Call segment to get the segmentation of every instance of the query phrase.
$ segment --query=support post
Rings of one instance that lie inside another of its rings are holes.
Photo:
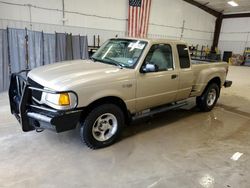
[[[10,38],[9,33],[9,29],[7,26],[7,43],[8,57],[8,61],[9,71],[9,75],[10,77],[12,72],[11,67],[11,63],[10,48]]]
[[[183,24],[181,30],[182,28],[181,33],[180,41],[181,40],[182,40],[184,35],[185,25],[185,20],[183,20]]]
[[[55,62],[58,62],[58,58],[57,45],[58,35],[57,37],[57,33],[55,30]]]
[[[211,53],[215,52],[216,47],[218,47],[219,40],[221,29],[222,24],[223,16],[221,13],[217,18],[216,20],[215,29],[213,41],[211,52],[213,52]]]
[[[98,35],[97,47],[99,48],[100,46],[100,35]]]
[[[82,55],[81,42],[81,37],[79,33],[79,43],[80,55],[80,59],[82,59]]]
[[[25,56],[26,60],[26,69],[29,69],[29,58],[28,45],[28,31],[26,27],[25,29],[26,33],[25,38],[25,42],[26,54]]]
[[[44,55],[45,43],[44,45],[45,42],[44,33],[42,30],[42,65],[45,65],[45,53]]]
[[[62,22],[63,20],[63,25],[65,25],[65,4],[64,0],[62,0],[62,12],[63,16],[62,14],[63,17]]]
[[[29,12],[29,20],[30,30],[32,30],[32,14],[31,10],[32,6],[31,4],[28,4]]]

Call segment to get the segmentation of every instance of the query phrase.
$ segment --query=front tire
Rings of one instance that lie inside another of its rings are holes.
[[[122,129],[124,125],[124,115],[122,111],[117,105],[111,104],[103,104],[101,105],[96,107],[92,109],[85,119],[83,123],[81,124],[80,133],[81,139],[89,148],[94,149],[103,148],[108,146],[114,143],[119,137],[121,133]]]
[[[197,107],[202,111],[207,112],[212,110],[216,104],[219,97],[220,91],[220,90],[219,86],[215,83],[210,83],[212,84],[209,84],[201,96],[197,97],[196,100]]]

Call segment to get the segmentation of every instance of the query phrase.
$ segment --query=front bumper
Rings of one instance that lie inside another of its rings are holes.
[[[32,99],[32,91],[37,90],[45,92],[56,93],[73,92],[71,91],[58,92],[54,91],[46,90],[38,88],[31,87],[23,75],[21,74],[29,72],[25,70],[18,73],[15,73],[11,75],[10,85],[9,90],[9,98],[11,113],[16,117],[19,122],[21,126],[23,131],[26,132],[31,131],[37,129],[49,129],[59,133],[76,128],[77,123],[79,122],[82,111],[77,109],[67,110],[56,110],[47,106],[43,106],[35,103]]]

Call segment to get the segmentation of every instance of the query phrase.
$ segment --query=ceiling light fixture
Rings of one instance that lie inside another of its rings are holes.
[[[232,6],[235,7],[239,6],[239,4],[234,1],[228,1],[227,3]]]

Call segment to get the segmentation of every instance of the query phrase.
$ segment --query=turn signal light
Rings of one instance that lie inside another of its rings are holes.
[[[61,95],[60,93],[59,100],[59,105],[63,106],[70,105],[70,98],[68,93],[62,93]]]

